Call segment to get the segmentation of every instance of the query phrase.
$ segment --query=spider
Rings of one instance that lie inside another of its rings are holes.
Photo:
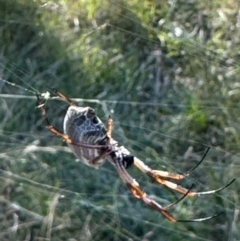
[[[54,91],[58,96],[70,105],[65,116],[63,126],[63,133],[53,126],[52,126],[47,116],[45,105],[46,96],[43,102],[38,95],[38,107],[40,108],[47,127],[49,131],[65,140],[74,154],[86,165],[97,168],[103,164],[107,160],[113,164],[122,180],[130,190],[134,197],[141,200],[160,213],[166,218],[172,222],[186,222],[192,221],[199,222],[211,219],[221,214],[222,213],[203,218],[187,220],[180,220],[175,218],[168,210],[177,203],[187,196],[197,196],[215,193],[224,189],[233,183],[235,179],[226,185],[220,188],[214,190],[202,192],[195,192],[190,189],[187,189],[169,180],[182,180],[192,172],[203,160],[210,148],[208,148],[202,159],[197,164],[197,165],[184,174],[178,174],[157,170],[153,170],[136,157],[131,154],[124,146],[118,146],[118,143],[112,137],[113,125],[113,121],[111,117],[108,118],[107,129],[96,114],[94,109],[90,107],[80,107],[73,101],[58,91]],[[143,172],[160,184],[183,194],[182,198],[171,204],[165,207],[162,206],[145,193],[140,187],[137,181],[130,176],[126,170],[128,168],[133,165],[134,165]],[[49,99],[49,91],[47,96]]]

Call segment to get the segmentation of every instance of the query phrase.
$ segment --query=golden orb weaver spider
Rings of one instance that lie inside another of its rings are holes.
[[[232,184],[235,180],[234,178],[231,182],[224,186],[214,190],[202,192],[195,192],[190,190],[193,188],[187,189],[169,180],[182,180],[198,167],[205,157],[210,148],[208,148],[201,160],[194,167],[184,174],[178,174],[157,170],[153,170],[136,157],[132,155],[125,147],[121,146],[112,138],[113,125],[113,121],[111,117],[108,118],[107,129],[95,113],[95,110],[89,107],[80,107],[73,101],[58,91],[54,91],[58,96],[70,105],[64,119],[63,132],[60,131],[53,126],[48,119],[45,107],[45,103],[37,96],[38,100],[38,107],[40,108],[47,127],[52,133],[64,139],[67,143],[74,154],[85,164],[96,168],[103,164],[106,159],[113,164],[122,180],[131,191],[135,198],[140,199],[152,208],[159,212],[166,218],[172,222],[199,222],[211,219],[221,214],[221,213],[211,216],[203,218],[187,220],[177,220],[168,210],[177,203],[187,196],[197,196],[215,193],[224,189]],[[137,181],[130,176],[126,170],[132,164],[160,184],[183,194],[182,198],[171,204],[165,207],[162,206],[146,194],[140,187]],[[49,91],[45,95],[44,102],[49,96]]]

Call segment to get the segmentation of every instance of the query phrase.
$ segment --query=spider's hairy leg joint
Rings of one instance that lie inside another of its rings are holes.
[[[152,171],[148,173],[148,175],[152,175],[154,178],[163,177],[169,177],[170,175],[170,173],[166,171],[154,170],[152,170]],[[174,174],[174,179],[179,180],[183,179],[187,176],[188,176],[188,174],[186,175],[178,174]]]
[[[138,183],[137,183],[134,178],[132,183],[126,183],[126,184],[136,199],[141,199],[149,206],[160,213],[165,217],[172,222],[176,222],[177,220],[168,212],[166,208],[163,207],[158,203],[152,199],[140,188]]]

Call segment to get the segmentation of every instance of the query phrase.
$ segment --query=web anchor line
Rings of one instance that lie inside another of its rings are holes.
[[[29,92],[36,95],[37,94],[39,94],[39,92],[32,87],[30,85],[30,87],[34,89],[32,90],[30,89],[22,86],[18,84],[11,82],[0,77],[0,80],[5,83],[19,89],[23,90],[27,92]]]
[[[53,97],[51,97],[51,95],[49,91],[48,91],[41,93],[40,92],[36,90],[32,90],[28,88],[22,86],[18,84],[11,82],[0,77],[0,80],[4,83],[6,84],[14,87],[25,91],[31,93],[35,95],[33,96],[28,96],[24,98],[30,98],[35,99],[37,94],[37,96],[41,96],[45,101],[49,99],[56,99]],[[8,95],[0,94],[0,96],[4,96],[8,98],[13,97],[23,98],[23,96],[21,95]],[[54,93],[54,89],[53,91],[50,91]]]

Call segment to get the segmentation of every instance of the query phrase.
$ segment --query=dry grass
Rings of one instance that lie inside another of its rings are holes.
[[[5,0],[0,2],[0,14],[2,18],[0,24],[0,140],[0,234],[1,240],[106,240],[196,240],[202,241],[211,240],[239,240],[239,181],[217,195],[200,198],[187,198],[170,211],[177,217],[183,219],[208,216],[215,212],[226,211],[220,217],[204,223],[169,223],[160,215],[133,198],[119,179],[114,169],[108,163],[96,171],[79,163],[61,140],[51,135],[45,128],[36,105],[35,92],[43,93],[55,87],[78,101],[79,105],[89,105],[96,109],[100,118],[105,122],[110,112],[115,122],[114,137],[147,164],[155,168],[183,173],[200,160],[207,146],[212,147],[205,161],[182,185],[189,187],[195,182],[197,190],[214,189],[229,182],[233,177],[238,178],[240,161],[239,154],[239,74],[239,1],[172,1],[160,3],[156,1],[104,1],[100,4],[96,1],[74,1],[66,0],[51,2],[20,0]],[[164,205],[176,200],[180,196],[157,185],[132,168],[128,171],[139,181],[144,189]],[[60,130],[67,105],[59,100],[49,100],[47,104],[49,118]],[[5,81],[17,84],[13,86]]]

